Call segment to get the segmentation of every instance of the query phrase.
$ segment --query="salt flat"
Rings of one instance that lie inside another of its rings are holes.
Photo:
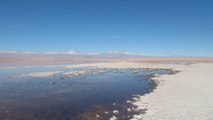
[[[134,98],[135,101],[132,103],[138,107],[138,109],[146,109],[145,114],[134,115],[134,119],[133,117],[132,120],[213,120],[213,87],[213,63],[198,63],[188,64],[166,63],[159,63],[155,62],[151,63],[139,62],[116,61],[117,62],[90,63],[86,64],[66,65],[61,67],[67,68],[84,67],[107,68],[160,68],[171,69],[181,71],[177,73],[172,75],[165,75],[157,76],[153,78],[158,84],[157,88],[152,92],[143,96],[139,96],[139,98]],[[39,73],[39,76],[43,75],[45,76],[51,74],[56,74],[54,73],[47,73]],[[79,72],[73,72],[72,74],[79,74]],[[34,75],[33,73],[29,75]]]
[[[144,115],[135,116],[135,118],[143,118],[143,120],[213,120],[213,103],[212,105],[213,97],[213,64],[201,63],[203,64],[193,64],[189,66],[185,66],[181,68],[183,72],[173,75],[164,75],[160,77],[154,78],[161,81],[158,87],[155,91],[150,94],[145,96],[141,96],[135,104],[139,106],[139,108],[147,108],[146,114]]]
[[[114,62],[116,63],[112,63],[84,64],[79,66],[94,66],[104,68],[169,68],[182,71],[173,75],[164,75],[153,78],[160,83],[159,84],[158,87],[151,93],[144,96],[140,96],[134,103],[140,109],[147,109],[146,114],[136,115],[134,116],[133,120],[141,120],[139,119],[148,120],[212,120],[213,118],[213,87],[213,63],[199,63],[187,65],[176,64],[172,63],[146,63],[124,62],[118,62],[120,63]],[[68,67],[77,67],[75,66],[65,66]]]

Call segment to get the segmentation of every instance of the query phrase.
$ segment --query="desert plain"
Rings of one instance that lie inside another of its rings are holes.
[[[135,97],[131,102],[134,105],[136,105],[138,110],[145,110],[145,112],[133,116],[132,120],[209,120],[213,119],[213,103],[212,105],[213,97],[213,58],[43,58],[33,59],[25,58],[9,59],[4,58],[0,59],[1,69],[10,69],[16,67],[24,66],[43,65],[53,65],[57,64],[66,68],[90,67],[101,68],[138,68],[171,69],[178,72],[174,74],[170,75],[165,74],[163,75],[155,75],[152,79],[157,83],[157,87],[151,92],[147,94],[140,96]],[[39,73],[34,73],[28,74],[34,76],[49,76],[55,74],[50,72],[41,72]],[[84,72],[80,72],[72,73],[72,75],[77,74],[84,74]],[[114,120],[119,119],[113,116],[109,120]],[[74,64],[69,64],[69,63],[77,62]]]

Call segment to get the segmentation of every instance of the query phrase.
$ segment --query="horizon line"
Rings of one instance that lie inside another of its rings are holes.
[[[77,55],[75,56],[81,55],[90,56],[107,55],[118,55],[131,56],[135,57],[133,56],[142,57],[193,57],[191,58],[196,57],[194,58],[198,57],[213,58],[213,55],[204,56],[202,55],[196,55],[198,56],[192,55],[181,55],[173,54],[167,55],[169,54],[165,55],[154,55],[135,53],[126,52],[114,50],[110,50],[105,52],[81,52],[72,50],[64,51],[51,51],[41,52],[26,50],[16,50],[18,51],[12,50],[0,50],[0,54],[14,54],[31,55],[37,55],[35,54],[40,55]]]

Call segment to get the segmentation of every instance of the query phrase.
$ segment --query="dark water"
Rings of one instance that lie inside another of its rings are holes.
[[[143,95],[152,91],[156,85],[150,78],[155,74],[170,74],[173,72],[170,70],[156,69],[137,69],[137,72],[132,72],[136,69],[104,69],[108,72],[100,74],[96,74],[80,75],[66,78],[60,75],[55,76],[51,77],[42,78],[36,77],[14,78],[8,77],[8,76],[22,73],[26,73],[42,71],[49,71],[47,70],[56,71],[68,71],[72,69],[56,68],[36,67],[34,68],[22,69],[0,70],[0,120],[79,120],[109,119],[113,115],[121,119],[127,119],[131,116],[132,112],[128,112],[127,109],[129,107],[135,107],[130,104],[126,103],[127,100],[131,100],[134,94]],[[120,114],[114,114],[112,110],[118,110]],[[98,119],[96,115],[100,116]],[[83,67],[78,69],[84,69]]]

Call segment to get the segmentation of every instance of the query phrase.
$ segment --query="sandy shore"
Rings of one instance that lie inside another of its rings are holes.
[[[212,105],[213,97],[213,63],[198,63],[189,65],[157,63],[146,63],[124,62],[120,62],[118,63],[108,63],[88,64],[84,64],[79,66],[94,66],[102,68],[170,68],[174,70],[182,71],[174,75],[166,75],[155,77],[154,79],[159,82],[158,87],[151,93],[144,96],[140,96],[134,103],[140,109],[147,109],[146,114],[136,115],[134,116],[133,120],[141,120],[139,119],[146,120],[213,120],[213,103]],[[69,68],[74,67],[78,67],[74,65],[75,66],[65,66]]]

